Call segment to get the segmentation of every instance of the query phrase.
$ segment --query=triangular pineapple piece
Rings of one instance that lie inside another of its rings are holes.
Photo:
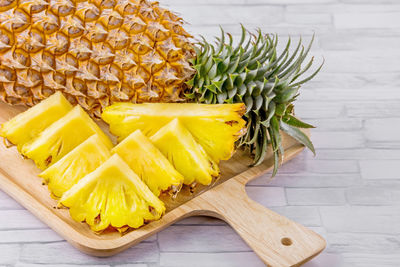
[[[121,103],[118,103],[106,108],[102,116],[103,120],[110,124],[110,131],[121,140],[125,138],[131,133],[139,129],[147,136],[151,136],[156,133],[159,129],[177,117],[182,123],[191,133],[195,139],[217,163],[221,160],[226,160],[230,158],[235,148],[234,145],[238,138],[245,133],[245,126],[246,122],[242,119],[245,109],[244,104],[197,104],[189,103],[185,104],[181,103],[151,103],[143,104]]]
[[[165,207],[162,201],[157,198],[125,162],[116,154],[98,168],[93,172],[83,178],[63,195],[59,203],[64,206],[69,208],[71,217],[78,222],[86,221],[93,231],[99,232],[104,230],[111,226],[117,229],[122,229],[127,226],[134,228],[138,228],[148,221],[159,219],[165,211]]]
[[[176,169],[179,172],[185,177],[184,183],[188,185],[199,183],[205,185],[209,185],[212,181],[213,178],[219,175],[218,165],[209,157],[201,145],[196,142],[191,134],[178,119],[175,119],[162,128],[154,135],[150,139],[155,146],[164,154]]]
[[[184,179],[182,175],[174,168],[168,160],[151,142],[148,137],[144,136],[140,130],[137,130],[126,138],[117,146],[113,148],[112,152],[117,153],[146,184],[155,195],[159,196],[161,192],[170,190],[171,193],[176,194],[180,189]]]
[[[37,136],[46,128],[69,112],[72,108],[72,106],[64,96],[59,91],[48,98],[24,112],[19,114],[7,122],[0,126],[0,135],[16,146],[20,150],[22,146]]]
[[[67,114],[62,118],[51,125],[47,128],[35,139],[22,147],[21,152],[23,155],[35,161],[36,165],[43,170],[52,165],[81,143],[94,134],[98,134],[106,146],[107,146],[111,149],[113,145],[111,141],[99,127],[80,106],[76,106]]]
[[[47,184],[50,191],[55,198],[60,198],[68,190],[82,178],[97,168],[108,159],[111,155],[109,147],[103,143],[101,137],[97,134],[95,134],[79,145],[54,164],[41,173],[39,176],[43,178]]]

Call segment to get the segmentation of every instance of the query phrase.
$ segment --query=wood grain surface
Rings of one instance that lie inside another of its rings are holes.
[[[143,240],[183,218],[196,215],[210,216],[222,219],[232,226],[265,263],[271,266],[294,266],[305,262],[321,252],[325,246],[325,241],[317,234],[296,223],[261,206],[248,198],[244,188],[248,182],[271,169],[272,163],[270,154],[264,163],[256,167],[249,168],[250,158],[242,151],[238,151],[231,160],[221,163],[221,177],[208,187],[198,186],[193,194],[186,187],[175,200],[166,196],[162,197],[167,206],[167,213],[161,220],[150,223],[141,228],[122,235],[115,232],[98,235],[92,232],[86,224],[73,221],[69,215],[67,209],[58,209],[56,201],[50,197],[47,188],[38,177],[39,170],[35,166],[32,161],[25,159],[18,153],[15,147],[11,148],[0,145],[0,188],[7,193],[68,241],[75,247],[88,254],[99,256],[110,256],[118,253]],[[286,136],[284,142],[286,153],[285,161],[289,160],[303,150],[303,146]],[[0,124],[18,113],[20,109],[0,103]]]

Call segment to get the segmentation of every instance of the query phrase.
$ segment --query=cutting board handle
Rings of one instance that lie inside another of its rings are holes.
[[[281,266],[298,266],[306,262],[321,252],[326,246],[325,240],[321,236],[299,224],[292,221],[266,208],[250,199],[247,195],[244,184],[238,180],[233,178],[222,185],[218,186],[206,192],[196,199],[197,204],[202,207],[203,215],[205,215],[219,218],[227,222],[245,241],[263,261],[266,265],[274,267]]]

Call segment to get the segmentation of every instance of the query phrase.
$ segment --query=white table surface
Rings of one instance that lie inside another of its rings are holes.
[[[280,34],[282,42],[286,40],[288,34],[296,38],[301,34],[307,41],[315,31],[316,41],[311,53],[320,61],[323,55],[326,60],[323,70],[316,79],[303,87],[301,96],[297,104],[297,115],[319,127],[313,131],[313,139],[319,155],[315,158],[308,152],[302,153],[299,157],[282,167],[273,183],[267,183],[269,175],[260,178],[247,187],[250,196],[264,205],[322,234],[328,240],[328,247],[321,255],[305,265],[309,267],[341,267],[400,266],[400,1],[396,0],[180,0],[161,0],[161,3],[182,14],[191,25],[187,28],[193,33],[200,33],[209,38],[218,34],[218,23],[237,35],[240,31],[238,25],[239,21],[252,28],[259,26],[266,31]],[[74,249],[60,237],[6,195],[0,191],[0,266],[141,266],[202,266],[263,266],[260,260],[229,226],[219,220],[208,218],[190,218],[170,227],[157,235],[114,257],[103,259],[87,256]]]

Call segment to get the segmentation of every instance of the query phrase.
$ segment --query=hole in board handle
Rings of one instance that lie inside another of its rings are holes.
[[[281,241],[282,245],[287,246],[291,246],[293,243],[291,239],[286,237],[282,238]]]

